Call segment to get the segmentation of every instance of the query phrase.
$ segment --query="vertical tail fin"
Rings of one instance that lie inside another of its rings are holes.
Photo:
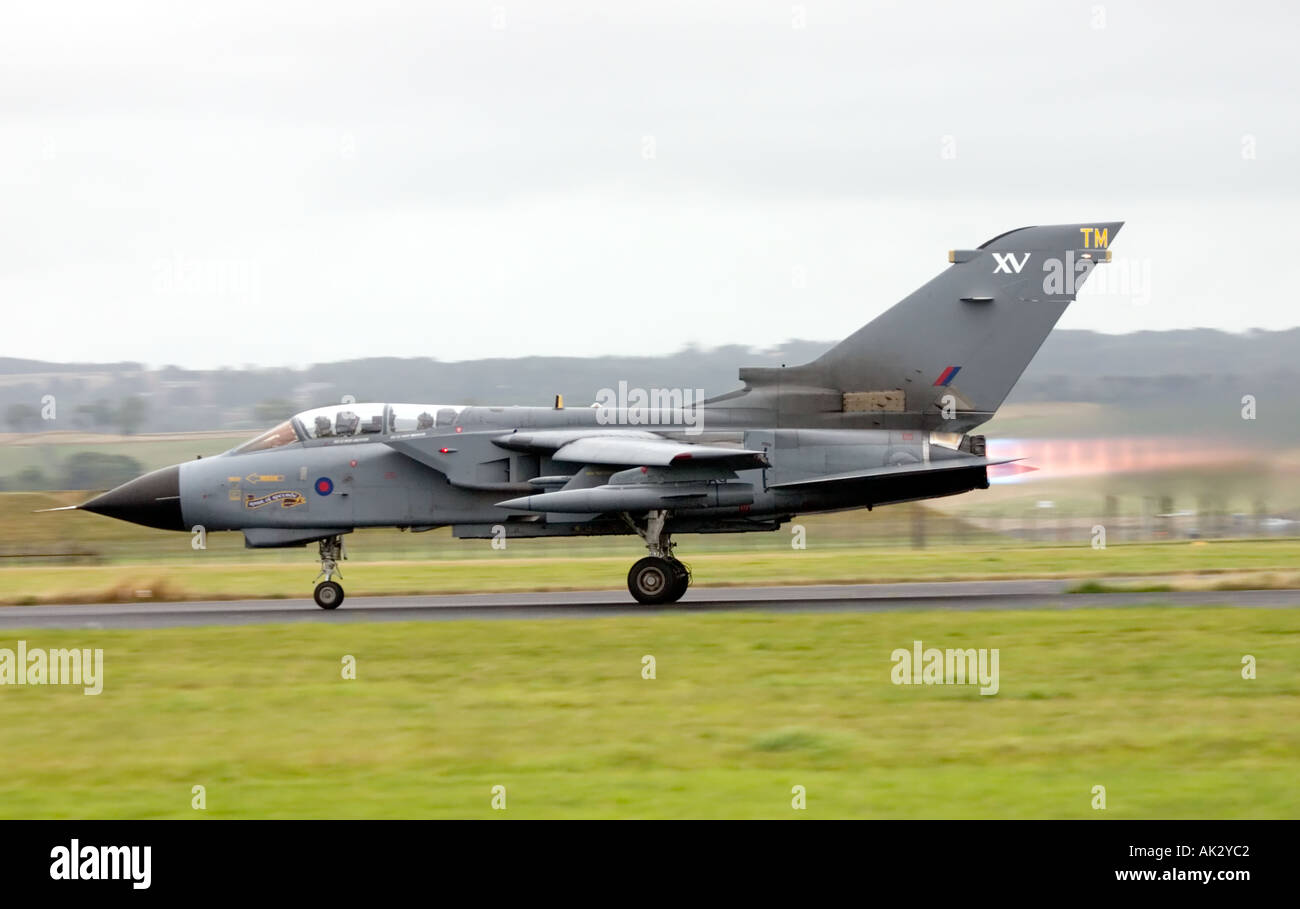
[[[1110,261],[1109,247],[1124,222],[1091,222],[1065,225],[1027,227],[1004,233],[974,249],[950,251],[947,269],[811,363],[785,370],[743,369],[740,377],[752,385],[780,384],[832,390],[843,394],[874,393],[921,424],[964,430],[986,421],[999,407],[1096,264]],[[946,403],[956,416],[940,419]]]

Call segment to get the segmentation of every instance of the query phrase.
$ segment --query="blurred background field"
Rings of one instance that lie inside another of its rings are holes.
[[[93,646],[104,648],[103,694],[62,686],[13,687],[0,696],[0,817],[479,817],[991,817],[1294,817],[1300,814],[1295,758],[1300,747],[1300,611],[1164,607],[1103,610],[841,614],[671,614],[615,619],[227,627],[94,632]],[[890,652],[916,640],[928,647],[998,648],[1000,691],[988,698],[971,686],[893,685]],[[19,632],[31,647],[91,647],[85,631]],[[507,810],[490,809],[492,786],[506,786]],[[807,811],[791,810],[791,788],[806,787]],[[1258,678],[1241,678],[1242,655],[1257,658]],[[1092,810],[1093,786],[1106,786],[1106,811]],[[206,811],[190,808],[195,785],[206,787]],[[356,659],[356,680],[340,677],[344,654]],[[645,655],[655,657],[655,679],[641,678]]]
[[[946,499],[860,511],[798,517],[805,548],[796,550],[793,526],[769,533],[680,536],[679,551],[702,585],[845,583],[1011,577],[1105,578],[1180,575],[1212,577],[1209,587],[1292,586],[1300,582],[1300,461],[1289,448],[1261,451],[1192,447],[1179,441],[998,439],[989,445],[1041,469],[995,477],[990,489]],[[87,490],[0,492],[0,603],[307,596],[316,573],[314,547],[250,552],[239,533],[209,533],[204,550],[194,549],[191,534],[156,531],[82,512],[34,513],[39,509],[79,503],[94,492]],[[642,552],[635,537],[510,540],[502,551],[485,540],[455,540],[445,528],[417,535],[392,529],[360,530],[346,537],[345,583],[351,595],[623,587],[626,566]],[[44,464],[51,473],[67,471],[90,455],[130,461],[117,467],[122,482],[147,469],[175,462],[183,452],[216,455],[245,437],[220,434],[164,434],[141,438],[49,433],[0,444],[0,464]],[[1010,407],[1009,420],[1025,419]]]
[[[864,512],[811,516],[800,522],[809,528],[810,545],[927,547],[966,544],[1073,543],[1092,539],[1094,526],[1105,526],[1108,543],[1210,538],[1276,538],[1300,536],[1300,447],[1234,445],[1180,437],[1098,437],[1053,439],[999,436],[1002,423],[1023,424],[1040,405],[1008,408],[987,427],[990,450],[998,456],[1022,458],[1030,472],[993,471],[993,487],[961,496]],[[189,536],[163,533],[80,513],[35,515],[34,510],[81,502],[94,493],[154,468],[226,450],[248,437],[221,433],[157,434],[145,437],[50,432],[25,436],[0,436],[0,470],[18,474],[35,465],[66,480],[100,480],[38,490],[0,492],[0,558],[18,561],[65,556],[90,560],[187,557]],[[446,530],[416,535],[363,531],[350,538],[369,558],[470,557],[487,542],[449,542]],[[763,550],[788,546],[786,531],[774,534],[698,536],[689,539],[692,551]],[[610,540],[586,540],[510,541],[513,552],[539,558],[547,551],[580,555],[607,551]],[[241,549],[239,535],[212,536],[209,555],[220,557]],[[1079,405],[1053,405],[1054,410],[1090,409]]]
[[[994,456],[1022,459],[1019,467],[995,468],[991,489],[924,503],[798,518],[808,548],[792,550],[792,527],[769,534],[679,536],[679,550],[702,584],[850,582],[984,577],[1216,575],[1210,583],[1274,586],[1294,584],[1300,524],[1300,398],[1287,392],[1300,377],[1300,330],[1235,334],[1198,331],[1109,336],[1086,332],[1054,332],[997,417],[981,429]],[[674,384],[720,392],[734,387],[735,365],[801,362],[826,349],[820,342],[793,341],[769,351],[689,348],[667,357],[468,361],[368,359],[293,369],[154,370],[137,364],[58,364],[0,359],[0,405],[11,433],[0,434],[0,602],[38,602],[70,598],[304,596],[315,574],[315,548],[249,552],[238,534],[210,534],[203,552],[192,548],[190,535],[155,531],[84,513],[33,514],[34,510],[75,503],[150,469],[224,451],[295,411],[353,394],[359,399],[547,404],[555,391],[578,403],[619,379],[646,386]],[[457,541],[442,529],[420,534],[364,529],[348,536],[344,575],[350,594],[623,586],[626,564],[642,551],[635,537],[509,541],[503,552],[485,540]],[[55,401],[53,419],[44,419],[41,401]]]

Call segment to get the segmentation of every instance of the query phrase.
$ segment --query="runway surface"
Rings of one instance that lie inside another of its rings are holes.
[[[747,610],[777,612],[862,612],[896,610],[1077,608],[1118,607],[1148,604],[1187,606],[1218,605],[1271,608],[1300,606],[1300,590],[1217,591],[1069,594],[1064,591],[1080,583],[1076,580],[1000,580],[996,581],[691,589],[677,605],[656,607],[639,606],[625,590],[348,598],[338,611],[321,610],[310,599],[27,606],[0,607],[0,628],[142,628],[294,622],[423,621],[479,619],[609,618],[671,613],[691,613]]]

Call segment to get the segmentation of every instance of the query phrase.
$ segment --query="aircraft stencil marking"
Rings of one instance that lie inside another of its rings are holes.
[[[249,509],[255,509],[278,501],[283,508],[290,508],[305,504],[306,499],[300,492],[291,490],[285,490],[258,496],[248,495],[245,501],[245,507]]]
[[[1017,260],[1015,253],[999,254],[1001,253],[992,253],[996,263],[994,274],[1003,273],[1014,273],[1019,274],[1027,263],[1030,257],[1030,253],[1024,253],[1023,258]]]

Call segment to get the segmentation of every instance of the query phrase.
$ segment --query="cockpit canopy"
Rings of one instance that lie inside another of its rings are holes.
[[[298,414],[294,419],[307,439],[339,437],[350,437],[360,435],[378,435],[384,432],[384,415],[387,408],[385,404],[349,403],[318,408]]]
[[[336,438],[390,435],[429,430],[451,431],[457,425],[464,405],[346,403],[312,409],[301,413],[228,452],[233,455],[270,449],[299,442]]]

